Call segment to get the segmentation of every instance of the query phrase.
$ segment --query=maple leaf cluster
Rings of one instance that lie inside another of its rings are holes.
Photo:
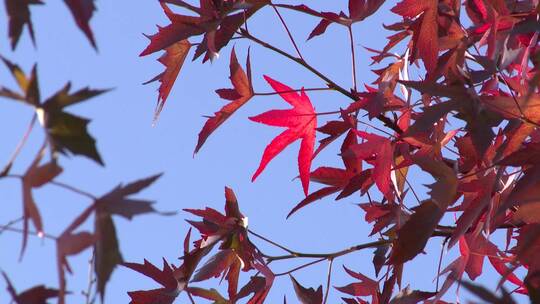
[[[184,209],[189,213],[201,217],[201,221],[187,221],[200,232],[201,238],[193,242],[195,247],[190,250],[190,243],[191,229],[184,239],[184,249],[181,258],[183,263],[177,267],[164,260],[163,270],[160,270],[146,260],[143,264],[127,263],[122,264],[151,278],[162,286],[162,288],[145,291],[134,291],[129,293],[132,304],[156,303],[165,304],[172,303],[179,294],[184,291],[192,295],[214,301],[218,303],[234,303],[243,298],[250,297],[247,303],[263,303],[273,283],[274,275],[269,268],[263,255],[249,240],[247,227],[248,219],[240,211],[236,197],[232,189],[225,187],[225,215],[212,208],[201,209]],[[205,289],[191,286],[190,284],[210,279],[220,277],[228,282],[228,298],[223,297],[216,289]],[[240,272],[245,272],[256,269],[261,275],[254,275],[246,285],[238,289],[238,283]],[[214,254],[202,265],[202,259],[211,253],[214,247],[218,247],[218,252]]]
[[[423,301],[439,302],[452,285],[461,283],[465,272],[472,281],[481,275],[485,258],[501,276],[501,281],[515,285],[514,292],[533,295],[531,281],[540,270],[530,254],[536,245],[540,220],[536,195],[539,172],[536,165],[539,117],[537,107],[540,100],[538,93],[538,3],[534,1],[511,1],[403,0],[393,4],[390,10],[402,20],[383,26],[394,33],[382,50],[366,48],[372,54],[372,64],[388,64],[373,71],[378,78],[362,91],[357,86],[352,26],[376,13],[385,1],[348,0],[348,12],[317,11],[305,4],[293,5],[259,1],[200,1],[199,7],[182,1],[162,1],[162,6],[171,23],[149,37],[151,41],[141,56],[164,49],[165,55],[158,60],[167,66],[164,74],[155,78],[161,82],[156,115],[161,111],[176,77],[192,44],[198,46],[193,59],[206,52],[204,61],[211,59],[234,38],[243,39],[291,60],[320,78],[326,87],[315,89],[295,89],[267,76],[263,76],[276,93],[293,108],[268,111],[248,119],[256,122],[285,129],[269,143],[253,176],[253,182],[274,158],[293,142],[300,140],[298,171],[305,198],[294,206],[289,216],[327,196],[337,193],[336,201],[356,194],[369,202],[358,205],[366,214],[365,220],[374,224],[371,235],[378,234],[374,263],[376,275],[385,267],[382,290],[378,281],[346,268],[347,273],[360,282],[336,289],[353,297],[343,301],[350,303],[364,303],[363,297],[371,297],[371,303],[415,303]],[[349,31],[351,40],[353,83],[351,88],[340,86],[304,59],[288,25],[278,10],[287,10],[314,17],[320,20],[306,39],[322,38],[331,24],[341,25]],[[437,275],[447,275],[441,287],[434,292],[403,289],[396,294],[395,286],[401,287],[403,265],[423,253],[426,244],[435,237],[444,237],[444,245],[449,249],[458,243],[460,255]],[[245,73],[239,64],[234,47],[230,59],[230,78],[234,88],[217,90],[219,97],[232,101],[209,118],[200,133],[195,152],[199,151],[210,135],[241,107],[259,94],[252,84],[252,69],[248,53]],[[258,38],[248,28],[246,23],[259,9],[273,9],[284,26],[297,54],[291,54]],[[351,105],[331,112],[316,113],[311,92],[319,90],[337,90]],[[321,166],[312,171],[312,164],[320,152],[344,136],[339,155],[344,168]],[[417,167],[434,179],[425,198],[418,195],[408,177],[410,167]],[[293,285],[302,303],[323,303],[322,290],[306,289],[293,279]],[[506,245],[496,245],[491,236],[506,230]],[[178,6],[198,15],[185,15],[173,12],[168,5]],[[528,274],[521,280],[513,272],[523,266]],[[424,76],[415,81],[409,77],[411,69]],[[325,186],[310,193],[311,182]],[[207,298],[218,303],[224,299],[205,293]],[[319,120],[329,115],[338,116],[319,125]],[[337,255],[329,254],[323,258],[331,262]],[[479,292],[475,285],[467,283],[466,288]],[[186,41],[203,35],[199,43]],[[317,133],[325,135],[316,146]],[[369,193],[374,191],[380,194],[374,199]],[[244,17],[232,20],[243,10]],[[178,53],[172,47],[182,47]]]
[[[194,61],[202,56],[202,63],[215,60],[223,50],[230,46],[229,77],[232,87],[215,90],[219,97],[229,102],[206,120],[199,134],[194,153],[200,153],[203,145],[240,109],[259,96],[268,95],[289,105],[287,109],[272,109],[248,119],[282,130],[266,147],[252,177],[253,182],[283,150],[300,140],[297,162],[299,179],[305,198],[293,204],[288,216],[300,216],[302,208],[316,208],[320,200],[336,194],[335,200],[354,199],[372,227],[368,241],[335,252],[313,253],[296,251],[251,231],[232,190],[226,187],[224,213],[211,208],[184,210],[200,220],[187,220],[200,233],[200,238],[191,243],[191,229],[186,235],[178,267],[164,259],[162,270],[146,260],[141,264],[124,261],[120,252],[113,216],[130,219],[139,214],[156,212],[151,202],[130,197],[157,181],[158,175],[120,186],[102,196],[95,196],[54,180],[63,172],[58,155],[82,155],[104,165],[93,138],[87,131],[89,120],[67,112],[65,108],[106,92],[87,88],[72,92],[69,84],[42,102],[36,66],[29,75],[9,60],[2,58],[20,89],[0,88],[0,97],[11,99],[35,109],[32,125],[38,120],[46,134],[45,142],[24,174],[9,174],[17,152],[0,176],[20,179],[22,186],[22,258],[33,224],[36,234],[55,240],[59,281],[58,290],[38,286],[18,294],[4,272],[9,293],[16,303],[44,303],[53,296],[64,304],[67,292],[66,272],[72,272],[67,258],[93,247],[97,290],[103,299],[107,282],[117,265],[122,265],[156,281],[160,288],[127,292],[133,304],[171,304],[183,293],[193,304],[198,297],[214,303],[265,303],[276,279],[288,275],[299,303],[320,304],[336,302],[328,297],[330,288],[340,293],[343,303],[447,303],[450,288],[462,286],[488,303],[515,303],[516,294],[527,295],[533,303],[540,303],[540,190],[540,50],[538,46],[540,4],[535,0],[402,0],[398,2],[379,0],[348,0],[347,12],[318,11],[305,4],[280,4],[267,0],[159,0],[160,6],[170,22],[148,37],[150,41],[140,56],[164,52],[158,60],[166,69],[148,82],[159,81],[155,121],[162,110],[192,48]],[[283,10],[317,19],[306,40],[324,39],[329,26],[341,27],[349,34],[351,76],[351,87],[338,84],[305,59],[289,24],[281,14]],[[47,184],[55,184],[91,198],[92,202],[58,237],[45,234],[44,224],[32,191]],[[262,73],[273,93],[260,93],[254,86],[251,53],[261,49],[286,58],[321,81],[319,88],[304,88],[301,82],[292,87]],[[419,291],[403,284],[405,265],[425,252],[427,243],[442,237],[442,250],[454,250],[456,256],[449,262],[441,251],[435,289]],[[356,49],[354,27],[388,5],[396,21],[382,26],[391,33],[382,49],[366,47],[363,53]],[[355,281],[343,286],[331,287],[332,266],[341,256],[372,248],[374,275],[356,272],[350,265],[342,270]],[[272,9],[296,52],[292,54],[255,36],[258,11]],[[6,0],[11,44],[14,49],[25,24],[34,38],[29,6],[43,2]],[[79,26],[95,48],[95,43],[89,22],[95,9],[93,1],[65,1]],[[329,264],[327,277],[318,288],[304,287],[292,274],[324,261]],[[370,53],[375,81],[358,87],[356,57]],[[316,105],[324,102],[318,91],[336,91],[347,105],[328,112],[317,112]],[[485,259],[498,275],[498,293],[470,282],[483,275]],[[343,166],[314,165],[322,151],[329,151],[340,142],[338,156]],[[283,273],[274,272],[274,263],[307,258],[308,262]],[[239,61],[233,40],[241,40],[259,48],[247,49],[245,68]],[[423,194],[410,169],[419,170],[433,180]],[[255,237],[287,253],[275,256],[263,253],[254,241]],[[196,284],[214,278],[227,282],[225,291]],[[93,215],[94,231],[80,231],[81,226]],[[49,161],[43,161],[48,148],[52,152]],[[323,185],[315,191],[312,184]],[[249,273],[249,280],[240,280]]]

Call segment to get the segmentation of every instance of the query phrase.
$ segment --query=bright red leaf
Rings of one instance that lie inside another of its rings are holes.
[[[315,133],[317,126],[317,120],[315,111],[310,100],[302,89],[299,94],[289,87],[266,76],[265,78],[275,91],[288,103],[293,106],[293,109],[281,110],[272,110],[250,118],[253,121],[273,126],[289,128],[273,139],[266,148],[263,154],[261,162],[252,178],[253,182],[265,168],[269,162],[289,145],[301,138],[301,144],[298,157],[298,164],[301,182],[305,194],[308,194],[310,170],[314,150],[315,138]]]

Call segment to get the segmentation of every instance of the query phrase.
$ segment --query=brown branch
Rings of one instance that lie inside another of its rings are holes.
[[[378,241],[370,242],[357,245],[338,251],[329,253],[307,253],[297,252],[293,251],[291,254],[279,256],[271,256],[267,257],[268,260],[273,261],[290,259],[297,258],[316,258],[333,259],[357,251],[363,250],[363,249],[379,247],[379,246],[389,244],[393,241],[390,240],[380,240]]]

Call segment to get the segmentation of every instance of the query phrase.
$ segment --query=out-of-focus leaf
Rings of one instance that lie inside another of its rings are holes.
[[[323,294],[322,285],[317,288],[317,291],[313,288],[306,288],[301,285],[293,276],[290,276],[297,297],[301,304],[322,304],[323,300]]]
[[[93,47],[97,49],[96,43],[94,37],[92,30],[89,24],[91,18],[96,10],[94,0],[64,0],[64,2],[67,6],[72,14],[75,21],[80,30],[85,34],[87,38],[90,42]]]
[[[43,2],[39,0],[5,0],[7,14],[9,19],[9,27],[8,31],[12,49],[15,50],[23,30],[25,24],[27,25],[32,41],[35,45],[35,40],[33,26],[31,19],[30,6],[35,5],[43,4]]]
[[[7,289],[13,301],[17,304],[47,304],[47,300],[50,298],[54,298],[58,296],[59,291],[55,289],[47,288],[42,285],[36,286],[26,290],[18,294],[15,289],[5,272],[1,272],[5,280],[7,285]]]

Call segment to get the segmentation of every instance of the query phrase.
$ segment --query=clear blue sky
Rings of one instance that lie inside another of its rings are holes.
[[[246,118],[267,110],[287,106],[276,96],[255,98],[214,134],[196,157],[192,155],[199,131],[205,120],[202,115],[212,114],[225,103],[214,93],[214,89],[230,87],[228,79],[229,47],[222,51],[221,58],[212,64],[188,61],[182,70],[157,125],[152,127],[152,116],[157,94],[157,84],[140,85],[163,70],[155,55],[139,59],[138,55],[149,41],[141,33],[155,33],[157,24],[164,25],[167,21],[156,1],[97,1],[98,10],[91,23],[100,50],[96,53],[76,26],[62,1],[47,1],[46,5],[32,8],[38,48],[33,48],[26,31],[14,53],[8,45],[5,7],[0,4],[0,53],[28,70],[37,61],[42,95],[47,97],[70,80],[74,87],[115,88],[112,92],[73,108],[72,112],[93,119],[90,128],[106,166],[102,168],[82,157],[60,158],[65,171],[58,179],[97,195],[105,193],[121,182],[126,182],[161,172],[166,175],[138,197],[156,200],[156,208],[167,212],[207,206],[223,210],[223,188],[226,184],[235,190],[242,210],[249,218],[250,229],[299,251],[311,252],[332,251],[371,240],[367,237],[372,227],[363,221],[364,213],[354,204],[366,202],[366,198],[355,195],[338,202],[328,199],[304,209],[286,222],[285,214],[304,197],[299,181],[293,179],[297,174],[296,158],[298,142],[274,159],[255,183],[249,182],[265,147],[280,130],[251,122]],[[188,226],[184,219],[188,215],[182,212],[178,216],[166,217],[152,215],[140,217],[131,222],[115,218],[122,252],[126,261],[140,262],[145,258],[160,265],[162,256],[175,264]],[[306,59],[340,84],[350,86],[350,57],[346,29],[331,25],[326,36],[303,43],[318,20],[283,11],[284,17],[292,24],[293,32]],[[0,269],[6,271],[19,291],[38,284],[57,287],[54,242],[31,238],[23,263],[17,263],[21,241],[20,234],[0,234]],[[256,92],[270,92],[261,75],[266,74],[293,87],[321,87],[323,83],[298,66],[256,46],[251,49]],[[46,233],[57,234],[63,230],[72,218],[90,203],[87,199],[51,186],[36,191],[36,199],[43,216]],[[398,19],[388,11],[393,1],[389,1],[377,15],[354,27],[358,53],[358,74],[361,83],[370,83],[374,78],[368,67],[368,53],[359,45],[381,48],[388,33],[380,27]],[[32,116],[30,109],[10,101],[0,100],[0,162],[7,160]],[[421,256],[405,266],[404,282],[415,289],[433,290],[440,240],[434,240],[427,247],[428,255]],[[107,288],[106,303],[128,303],[127,291],[156,288],[155,282],[127,269],[118,266]],[[264,8],[251,22],[251,31],[292,52],[290,44],[273,11]],[[342,272],[341,264],[373,277],[372,250],[367,250],[338,259],[335,264],[332,285],[339,287],[353,281]],[[22,215],[19,180],[0,180],[1,224]],[[74,274],[69,280],[68,289],[73,293],[67,303],[81,303],[80,292],[86,289],[90,250],[70,259]],[[13,169],[13,173],[22,173],[34,155],[44,135],[37,127]],[[327,264],[323,263],[294,274],[304,286],[325,285]],[[334,110],[349,101],[335,93],[310,93],[310,97],[318,111]],[[288,277],[277,280],[267,303],[280,303],[285,292],[290,302],[296,302]],[[340,165],[339,144],[334,144],[318,157],[313,165]],[[346,1],[328,1],[309,1],[314,8],[346,9]],[[0,71],[0,85],[11,87],[16,86],[4,67]],[[240,63],[244,64],[248,43],[236,41]],[[492,287],[496,284],[490,266],[485,264],[487,280]],[[337,303],[340,293],[331,288],[330,303]],[[420,184],[430,181],[413,172],[413,179]],[[289,270],[294,265],[285,263],[275,271]],[[8,302],[8,295],[1,291],[0,303]],[[445,254],[445,263],[452,261],[456,254]],[[447,299],[456,300],[455,292],[450,291]],[[176,302],[186,303],[184,295]],[[425,193],[425,187],[419,186],[420,193]],[[315,190],[319,186],[312,184],[310,189]]]

